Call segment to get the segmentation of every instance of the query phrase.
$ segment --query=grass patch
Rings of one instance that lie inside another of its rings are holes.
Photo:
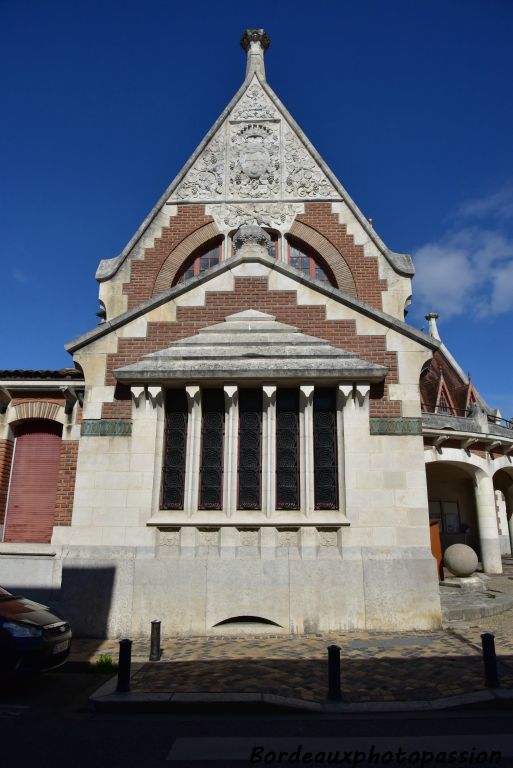
[[[114,673],[117,669],[117,664],[113,660],[110,654],[101,654],[97,659],[94,665],[94,669],[99,672],[106,673]]]

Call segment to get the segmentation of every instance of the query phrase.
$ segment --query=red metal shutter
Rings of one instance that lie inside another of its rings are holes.
[[[54,422],[39,420],[22,425],[17,431],[13,467],[9,491],[4,542],[50,542],[55,515],[55,506],[59,468],[62,426]]]

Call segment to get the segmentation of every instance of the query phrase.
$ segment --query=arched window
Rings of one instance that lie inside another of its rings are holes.
[[[293,267],[301,271],[310,277],[330,285],[336,286],[336,282],[330,269],[320,257],[300,247],[292,241],[287,241],[287,262]]]
[[[183,282],[193,277],[197,277],[202,272],[218,264],[221,259],[221,254],[222,242],[218,241],[213,246],[212,242],[206,247],[189,257],[178,271],[175,279],[173,283],[175,285]]]

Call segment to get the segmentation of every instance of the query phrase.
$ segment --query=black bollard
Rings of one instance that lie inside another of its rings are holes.
[[[129,692],[130,690],[131,655],[132,643],[131,639],[123,639],[119,641],[118,679],[117,684],[117,692],[120,693]]]
[[[331,644],[328,648],[328,698],[331,700],[340,701],[342,696],[341,693],[341,682],[340,659],[340,647]]]
[[[495,650],[494,634],[487,632],[481,634],[485,680],[485,685],[488,687],[499,687],[496,652]]]
[[[161,622],[158,620],[152,620],[151,625],[151,631],[150,650],[149,661],[159,661],[161,656],[160,637],[161,639]]]

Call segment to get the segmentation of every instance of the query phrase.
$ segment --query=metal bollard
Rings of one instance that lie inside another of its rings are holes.
[[[130,692],[131,653],[132,647],[132,641],[129,639],[123,639],[119,641],[118,679],[117,684],[117,693]]]
[[[328,648],[328,699],[338,701],[342,699],[341,688],[340,654],[340,647],[335,645],[330,645]]]
[[[495,652],[494,634],[489,632],[481,633],[481,635],[485,680],[485,685],[488,687],[498,687],[499,685],[496,651]]]
[[[161,648],[160,644],[161,634],[161,624],[160,620],[152,620],[151,625],[151,631],[150,650],[149,661],[159,661],[161,656]]]

